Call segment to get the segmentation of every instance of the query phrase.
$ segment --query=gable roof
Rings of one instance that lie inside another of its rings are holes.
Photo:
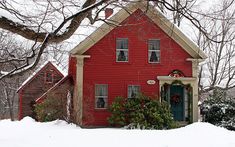
[[[63,75],[62,73],[56,65],[54,65],[51,61],[47,61],[49,62],[46,62],[39,67],[34,73],[33,71],[33,74],[26,79],[21,85],[18,89],[17,92],[18,92],[22,89],[26,87],[32,80],[36,78],[37,75],[49,66],[51,65],[55,70],[55,72],[63,77],[64,77],[64,73]]]
[[[71,80],[71,81],[73,85],[73,81],[74,82],[72,77],[70,76],[72,75],[68,75],[64,77],[57,83],[49,89],[38,98],[34,101],[37,103],[40,103],[43,99],[44,101],[44,97],[50,92],[54,90],[64,83],[65,81],[70,80]]]
[[[147,2],[145,1],[140,1],[142,2],[131,3],[126,6],[125,9],[122,9],[114,15],[109,19],[111,22],[115,22],[119,24],[123,21],[135,11],[138,9],[142,10],[154,23],[158,26],[168,35],[175,41],[188,53],[195,59],[206,59],[207,57],[203,51],[201,51],[199,47],[191,40],[176,26],[167,19],[164,15],[151,5],[147,6]],[[80,55],[87,51],[90,48],[96,43],[100,40],[112,30],[117,26],[113,25],[110,25],[106,23],[105,23],[98,28],[90,35],[84,40],[81,42],[74,48],[70,51],[70,53],[75,55],[76,54]]]

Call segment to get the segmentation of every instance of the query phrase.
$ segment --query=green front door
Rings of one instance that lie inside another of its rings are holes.
[[[179,121],[184,121],[184,87],[180,85],[171,85],[170,90],[170,99],[171,111],[173,115],[174,119],[174,120]]]

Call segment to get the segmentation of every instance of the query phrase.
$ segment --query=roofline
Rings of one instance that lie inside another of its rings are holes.
[[[124,8],[126,9],[122,9],[109,19],[109,20],[113,22],[117,22],[117,24],[119,24],[125,20],[131,14],[138,9],[140,9],[144,12],[146,12],[146,14],[152,21],[156,24],[168,35],[175,41],[188,53],[194,58],[197,59],[206,59],[207,57],[205,53],[191,40],[176,26],[167,19],[164,15],[151,5],[148,5],[148,10],[146,11],[147,7],[147,2],[145,1],[140,1],[142,2],[130,3]],[[81,42],[74,48],[70,51],[70,54],[82,54],[92,47],[92,46],[100,40],[107,34],[117,26],[106,24],[108,23],[104,23],[85,39]]]
[[[25,83],[22,85],[21,86],[16,92],[18,93],[18,92],[24,88],[26,87],[24,86],[26,86],[34,79],[35,79],[36,76],[50,64],[55,68],[58,73],[59,74],[63,77],[65,76],[61,73],[63,72],[60,72],[54,64],[50,61],[49,61],[42,67],[40,67],[42,68],[38,70],[35,74],[36,75],[32,75],[34,76],[30,78],[32,79],[30,79]]]

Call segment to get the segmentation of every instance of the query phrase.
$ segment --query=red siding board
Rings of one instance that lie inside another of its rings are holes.
[[[74,81],[76,81],[76,57],[71,57],[70,55],[69,60],[69,62],[68,75],[72,75]]]
[[[159,76],[167,76],[172,70],[177,69],[182,71],[186,77],[192,77],[192,67],[191,62],[187,62],[186,59],[191,57],[187,52],[165,33],[145,15],[141,10],[136,10],[132,15],[122,22],[123,26],[117,27],[110,32],[87,51],[83,54],[91,55],[91,58],[85,60],[84,67],[83,112],[83,125],[92,126],[108,126],[107,117],[111,114],[106,110],[96,110],[95,107],[94,89],[95,84],[108,84],[108,102],[110,105],[116,96],[122,96],[127,97],[127,85],[140,85],[143,93],[153,96],[158,96],[159,92],[159,83],[156,78]],[[116,38],[128,38],[129,58],[129,63],[116,63]],[[160,63],[154,64],[148,63],[148,39],[160,39],[160,44],[161,56]],[[156,84],[152,85],[147,85],[147,80],[157,80]]]

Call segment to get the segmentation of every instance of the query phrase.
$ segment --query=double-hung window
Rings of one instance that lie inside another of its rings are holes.
[[[117,38],[116,41],[116,62],[128,62],[128,38]]]
[[[108,96],[108,85],[106,84],[96,84],[95,87],[95,108],[107,108],[108,104],[107,102]]]
[[[128,85],[128,98],[135,98],[140,91],[140,86],[138,85]]]
[[[159,63],[160,61],[160,40],[158,39],[152,39],[148,40],[148,62],[151,63]]]

